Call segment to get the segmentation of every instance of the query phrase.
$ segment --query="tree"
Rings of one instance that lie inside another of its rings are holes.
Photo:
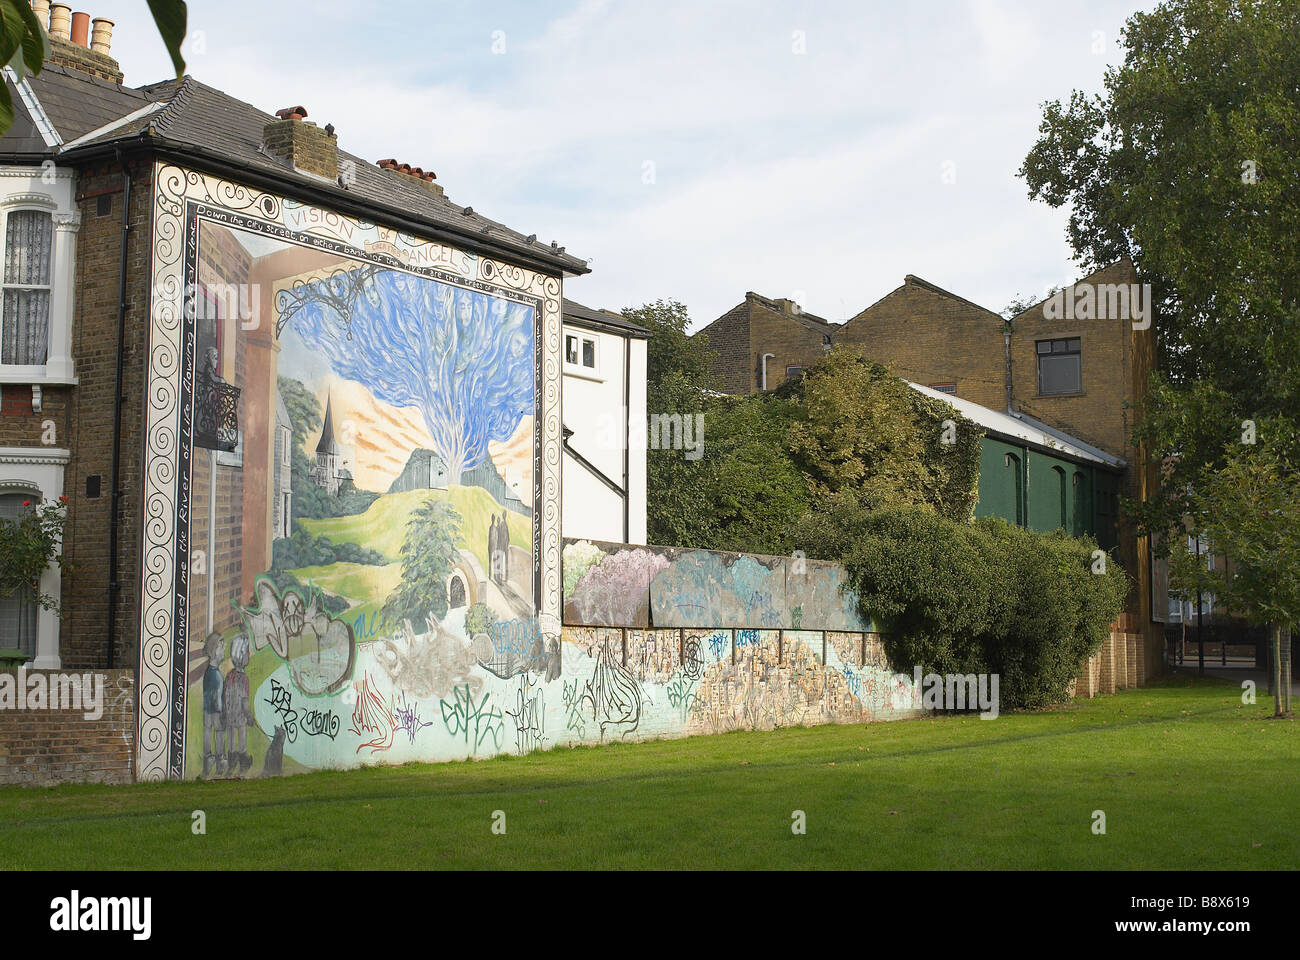
[[[1213,593],[1222,604],[1270,627],[1272,685],[1277,716],[1291,714],[1289,637],[1284,645],[1285,626],[1300,622],[1300,499],[1280,457],[1266,445],[1237,445],[1225,452],[1225,465],[1190,493],[1191,512],[1190,535],[1206,539],[1214,552],[1228,556],[1230,563],[1210,569],[1205,556],[1191,553],[1182,537],[1172,550],[1171,569],[1185,588]]]
[[[0,0],[0,61],[13,70],[18,82],[28,73],[38,74],[51,52],[47,33],[32,9],[29,0]],[[184,75],[185,63],[180,49],[185,37],[187,22],[187,7],[184,0],[147,0],[153,18],[175,67],[177,79]],[[0,83],[0,136],[9,129],[14,119],[12,99],[7,83]]]
[[[421,413],[435,450],[446,465],[450,483],[459,483],[462,473],[487,459],[489,441],[507,441],[534,406],[534,308],[395,270],[366,267],[343,271],[281,292],[281,319],[310,346],[322,352],[337,375],[363,385],[378,399],[399,408],[414,408]]]
[[[867,360],[848,348],[836,347],[806,369],[803,378],[783,384],[775,393],[794,402],[788,442],[795,463],[808,480],[817,511],[836,498],[860,501],[871,508],[902,504],[924,504],[955,520],[968,520],[974,507],[979,465],[979,432],[949,405],[925,397],[879,363]]]
[[[637,308],[625,308],[622,315],[652,332],[647,345],[647,408],[651,416],[664,415],[680,418],[705,416],[707,440],[701,458],[688,459],[682,450],[650,449],[647,458],[647,536],[652,543],[702,547],[713,542],[716,531],[707,492],[715,487],[719,468],[716,458],[710,459],[711,446],[719,437],[705,412],[714,381],[707,337],[691,337],[687,332],[691,322],[686,309],[679,301],[661,299]]]
[[[456,510],[444,501],[435,498],[426,501],[411,515],[401,552],[402,562],[402,583],[388,599],[383,609],[383,616],[389,624],[398,624],[409,619],[417,630],[422,627],[429,613],[441,619],[448,611],[447,581],[459,557],[457,542],[461,519]]]
[[[713,371],[713,356],[706,334],[691,336],[687,331],[691,322],[685,306],[678,301],[661,299],[637,308],[625,308],[622,316],[652,331],[647,346],[647,380],[651,410],[656,410],[656,391],[673,376],[692,389],[704,392],[716,387]]]
[[[1123,30],[1124,63],[1106,73],[1104,97],[1075,91],[1067,103],[1046,103],[1039,138],[1020,169],[1032,196],[1056,207],[1071,206],[1067,233],[1077,259],[1091,269],[1128,257],[1153,294],[1159,365],[1133,436],[1160,470],[1158,488],[1146,503],[1124,505],[1143,531],[1176,542],[1185,522],[1195,531],[1231,522],[1234,445],[1243,440],[1268,444],[1278,477],[1293,485],[1300,462],[1300,152],[1295,149],[1295,131],[1300,128],[1300,6],[1292,0],[1168,0],[1149,13],[1134,13]],[[1261,610],[1287,611],[1288,584],[1276,579],[1251,597]]]

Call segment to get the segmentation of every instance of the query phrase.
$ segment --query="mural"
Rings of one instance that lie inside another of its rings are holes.
[[[162,164],[155,175],[155,229],[141,615],[137,771],[140,779],[266,777],[376,763],[463,759],[573,745],[832,722],[862,722],[912,714],[908,690],[896,690],[869,623],[861,621],[832,564],[581,542],[559,550],[559,280]]]

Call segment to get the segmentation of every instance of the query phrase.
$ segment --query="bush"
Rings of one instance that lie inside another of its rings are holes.
[[[808,555],[838,557],[848,571],[848,586],[857,592],[860,613],[885,624],[885,650],[895,668],[906,671],[919,664],[924,672],[999,674],[1001,706],[1005,709],[1040,706],[1067,699],[1069,682],[1078,675],[1085,660],[1097,650],[1123,606],[1128,581],[1118,565],[1108,558],[1104,574],[1092,573],[1094,541],[1058,534],[1037,534],[994,519],[959,524],[923,507],[901,507],[873,512],[845,499],[806,531]]]
[[[289,538],[275,540],[272,545],[273,569],[292,569],[313,566],[325,566],[338,562],[348,562],[372,565],[385,565],[389,560],[381,553],[349,542],[335,543],[325,537],[313,537],[295,521],[293,532]]]
[[[490,635],[492,628],[497,621],[496,615],[485,603],[479,602],[471,606],[466,613],[465,622],[465,635],[471,639],[480,634]]]

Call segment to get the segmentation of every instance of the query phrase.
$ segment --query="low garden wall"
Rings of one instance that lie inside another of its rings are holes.
[[[135,734],[135,674],[133,670],[64,671],[23,669],[0,673],[0,785],[48,786],[63,783],[131,783]]]

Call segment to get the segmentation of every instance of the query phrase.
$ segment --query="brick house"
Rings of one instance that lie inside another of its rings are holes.
[[[705,328],[717,357],[716,370],[728,393],[751,393],[761,388],[758,357],[793,369],[815,357],[816,337],[822,333],[827,344],[850,345],[915,384],[958,397],[1022,422],[1032,431],[1057,431],[1072,442],[1094,450],[1119,470],[1117,490],[1108,481],[1088,495],[1102,518],[1117,518],[1119,496],[1142,501],[1155,478],[1142,453],[1131,444],[1134,408],[1141,403],[1155,360],[1154,330],[1149,318],[1137,315],[1151,305],[1138,285],[1133,265],[1125,261],[1103,268],[1007,320],[995,312],[914,275],[907,275],[903,284],[844,323],[800,323],[797,310],[784,315],[768,301],[753,296]],[[1158,669],[1162,625],[1167,608],[1160,571],[1153,572],[1148,544],[1121,518],[1113,519],[1119,561],[1135,578],[1123,629],[1142,634],[1145,677]],[[1024,457],[1021,496],[1010,498],[1006,519],[1038,527],[1046,515],[1040,508],[1032,525],[1028,503],[1037,501],[1042,481],[1053,486],[1059,478],[1049,470],[1036,475]]]
[[[714,373],[722,390],[734,394],[746,394],[775,387],[788,378],[800,376],[803,367],[815,361],[829,348],[832,336],[838,326],[802,310],[799,305],[788,299],[773,300],[748,291],[744,301],[696,333],[706,335],[715,354]]]

